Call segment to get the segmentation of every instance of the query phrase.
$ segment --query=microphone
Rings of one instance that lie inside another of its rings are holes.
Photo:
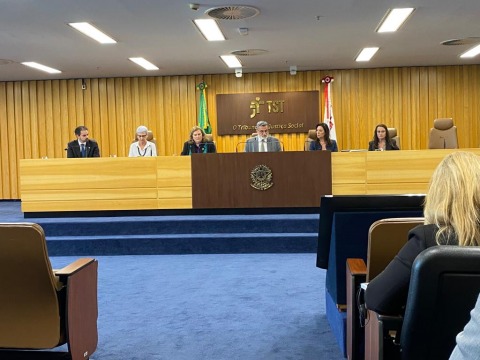
[[[304,143],[304,151],[310,151],[310,147],[312,142],[314,141],[312,140],[306,140]]]

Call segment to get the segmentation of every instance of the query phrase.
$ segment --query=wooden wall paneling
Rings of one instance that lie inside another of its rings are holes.
[[[17,170],[16,166],[18,154],[16,141],[17,137],[15,118],[15,105],[14,83],[7,83],[7,126],[2,127],[7,130],[7,135],[8,139],[6,143],[9,148],[8,151],[8,172],[5,174],[9,177],[8,181],[10,182],[11,187],[9,196],[17,196]]]
[[[8,105],[7,92],[7,83],[0,83],[0,150],[0,163],[1,177],[0,194],[2,198],[11,198],[10,188],[10,180],[11,178],[9,168],[9,147],[10,145],[8,137],[8,128],[7,109]]]
[[[53,131],[49,133],[49,140],[53,146],[53,155],[49,157],[62,157],[65,146],[61,141],[61,119],[60,100],[59,102],[60,94],[60,80],[52,80],[51,83],[50,101],[51,105],[52,127]],[[68,101],[74,108],[75,104],[74,97],[70,97]]]
[[[93,117],[92,92],[92,86],[93,80],[89,79],[85,79],[85,83],[87,88],[81,92],[82,102],[82,111],[85,123],[91,124],[91,130],[89,127],[89,134],[91,133],[93,138],[96,140],[100,140],[94,137],[93,135],[95,132],[95,128]],[[75,138],[73,133],[74,127],[69,120],[68,132],[68,136],[66,141],[71,141],[69,140]],[[102,150],[100,142],[99,145],[100,155],[102,155]],[[78,105],[78,99],[77,102]]]
[[[119,141],[119,146],[116,155],[119,157],[123,157],[128,156],[129,148],[132,141],[135,140],[135,132],[133,116],[132,103],[131,78],[121,78],[122,90],[122,95],[118,94],[123,97],[122,110],[121,110],[123,117],[123,127],[121,136],[121,141]],[[158,139],[158,134],[154,132],[154,136]],[[157,144],[158,147],[158,141]]]
[[[123,96],[123,78],[115,78],[114,84],[115,110],[116,120],[115,143],[113,148],[111,145],[109,154],[105,154],[105,156],[119,156],[119,154],[127,153],[131,140],[127,143],[125,130],[126,126],[126,120],[124,111],[125,107],[125,99]]]
[[[106,151],[106,143],[104,146],[101,130],[101,124],[100,101],[100,79],[92,79],[90,88],[91,90],[90,94],[91,96],[91,118],[90,122],[91,124],[91,128],[89,128],[89,135],[93,138],[98,141],[99,148],[100,152],[100,156],[104,156],[104,151]]]
[[[173,76],[170,83],[171,89],[170,116],[166,119],[168,124],[172,129],[172,142],[169,151],[167,151],[167,156],[173,153],[180,154],[183,147],[183,143],[184,133],[182,130],[181,118],[181,114],[180,110],[181,104],[180,99],[179,76]]]
[[[32,158],[37,158],[41,157],[39,147],[38,124],[38,115],[36,91],[37,86],[37,82],[33,81],[29,81],[27,86],[28,88],[28,94],[25,96],[29,104],[29,114],[28,116],[30,124],[30,133],[31,137],[30,140],[32,152],[31,155]]]
[[[77,126],[83,124],[78,124],[77,119],[77,115],[75,107],[75,101],[71,101],[74,90],[76,89],[70,89],[68,82],[70,81],[60,81],[58,84],[58,95],[56,90],[56,86],[54,86],[53,103],[58,96],[58,113],[57,115],[54,107],[54,119],[53,121],[55,130],[58,134],[59,139],[58,144],[55,144],[55,157],[67,157],[67,153],[65,150],[70,139],[74,139],[75,137],[74,131]],[[61,151],[57,153],[57,146]],[[56,138],[52,135],[52,139]]]
[[[166,149],[165,141],[166,137],[166,133],[165,112],[165,107],[168,106],[165,102],[165,95],[164,85],[165,77],[158,77],[155,82],[157,90],[155,102],[157,107],[157,122],[156,127],[157,131],[156,135],[157,141],[157,155],[165,155]]]
[[[23,126],[22,131],[23,137],[24,158],[32,158],[32,142],[31,121],[30,117],[31,109],[30,111],[29,90],[29,86],[28,81],[22,81],[21,84],[21,106],[20,110],[22,118],[22,124]]]
[[[108,128],[109,124],[108,99],[107,83],[107,79],[99,79],[98,87],[99,103],[99,127],[95,131],[96,134],[100,133],[101,145],[101,156],[104,156],[109,153],[110,145]]]
[[[106,109],[107,119],[102,125],[104,129],[106,126],[106,132],[108,140],[108,147],[105,151],[103,155],[107,157],[111,154],[115,154],[118,145],[117,138],[118,130],[117,126],[119,119],[116,112],[117,104],[116,93],[115,88],[116,86],[114,78],[106,79],[106,97],[107,105]]]
[[[38,128],[39,150],[40,157],[48,156],[48,153],[46,137],[47,137],[45,109],[45,81],[40,81],[36,83],[36,98],[37,106]]]
[[[85,115],[84,108],[84,93],[88,88],[84,90],[82,88],[82,79],[71,79],[73,80],[69,80],[69,85],[71,82],[72,89],[74,93],[76,114],[77,121],[81,121],[84,122],[87,120]],[[62,117],[62,122],[66,121],[66,119]]]
[[[178,152],[180,153],[183,148],[183,143],[188,139],[188,135],[190,130],[196,123],[195,119],[189,118],[188,102],[196,101],[188,97],[188,89],[187,80],[186,76],[180,76],[178,79],[178,103],[177,107],[178,117],[178,123],[180,127],[178,131]],[[180,101],[180,99],[184,99],[184,101]]]

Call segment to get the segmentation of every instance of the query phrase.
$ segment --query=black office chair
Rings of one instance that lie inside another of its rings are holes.
[[[470,311],[475,305],[480,289],[480,247],[436,246],[423,251],[416,259],[413,265],[407,302],[404,318],[378,315],[370,317],[369,321],[378,321],[378,359],[393,359],[398,358],[412,360],[437,360],[448,359],[455,346],[456,335],[462,330],[470,318]],[[392,331],[398,331],[395,340],[391,337]],[[388,350],[389,354],[385,355]]]

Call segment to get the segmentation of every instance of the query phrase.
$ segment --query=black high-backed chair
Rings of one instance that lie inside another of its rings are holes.
[[[375,349],[366,352],[371,359],[434,360],[448,359],[455,346],[456,335],[462,330],[470,318],[470,311],[475,305],[480,289],[480,247],[437,246],[425,250],[416,259],[413,265],[408,296],[404,318],[379,315],[371,311],[369,320],[370,331],[366,331],[366,348],[375,344]],[[396,337],[391,336],[396,332]]]

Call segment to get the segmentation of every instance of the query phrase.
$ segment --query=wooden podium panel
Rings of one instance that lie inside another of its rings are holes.
[[[318,207],[320,203],[320,195],[332,194],[331,157],[331,153],[326,151],[314,151],[310,152],[242,153],[208,154],[192,154],[192,180],[193,208],[258,208],[281,207]],[[259,165],[264,165],[271,169],[273,186],[266,190],[257,190],[252,186],[251,171]]]

